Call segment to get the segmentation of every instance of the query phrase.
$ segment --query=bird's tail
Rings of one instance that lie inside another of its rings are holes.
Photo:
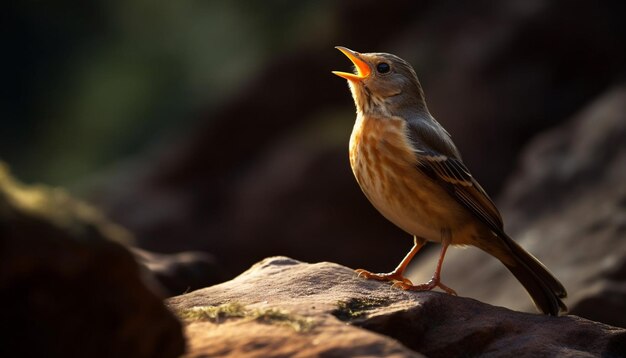
[[[498,249],[493,246],[486,248],[481,247],[482,250],[486,251],[500,260],[518,280],[528,292],[537,308],[546,314],[557,316],[561,313],[567,312],[567,308],[561,299],[566,297],[567,293],[564,287],[548,270],[539,260],[525,250],[503,232],[496,236],[502,244]]]

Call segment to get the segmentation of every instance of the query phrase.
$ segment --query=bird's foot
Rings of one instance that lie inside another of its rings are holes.
[[[371,279],[381,281],[392,281],[396,284],[401,284],[409,286],[412,286],[412,282],[407,278],[406,278],[400,273],[395,271],[388,273],[373,273],[363,269],[355,270],[357,277],[362,277],[366,279]]]
[[[444,284],[438,279],[432,278],[429,282],[422,284],[416,285],[408,284],[404,282],[398,281],[394,282],[393,287],[397,287],[404,290],[421,291],[428,291],[432,290],[436,287],[440,288],[447,293],[451,295],[458,296],[456,292],[452,289]]]

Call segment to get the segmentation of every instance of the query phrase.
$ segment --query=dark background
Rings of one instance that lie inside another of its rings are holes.
[[[210,278],[216,282],[238,273],[265,256],[282,254],[309,261],[327,260],[374,270],[390,270],[410,247],[410,237],[389,224],[369,205],[352,178],[347,157],[347,146],[355,109],[345,81],[329,73],[350,68],[349,61],[332,47],[342,45],[361,52],[393,52],[413,64],[423,84],[431,112],[450,131],[468,166],[495,199],[517,165],[519,151],[534,135],[567,120],[609,88],[623,82],[626,66],[626,9],[623,1],[296,1],[86,1],[12,1],[2,15],[0,157],[22,181],[64,187],[102,209],[112,219],[132,231],[140,247],[164,253],[198,250],[212,254],[226,273]]]

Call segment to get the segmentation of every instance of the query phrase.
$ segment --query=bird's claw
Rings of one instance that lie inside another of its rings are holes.
[[[356,269],[355,272],[359,278],[362,277],[366,279],[371,279],[381,281],[391,281],[395,283],[401,283],[409,285],[412,285],[412,283],[409,279],[402,276],[402,274],[396,272],[386,273],[373,273],[369,271],[362,269]]]
[[[404,290],[419,291],[428,291],[432,290],[437,287],[441,288],[444,291],[449,294],[454,296],[458,296],[456,291],[447,286],[438,280],[431,279],[429,282],[422,284],[416,285],[408,284],[404,282],[398,281],[394,282],[393,287],[399,288]]]
[[[458,296],[456,291],[442,283],[438,278],[433,278],[427,283],[417,285],[413,285],[411,281],[400,273],[396,272],[384,273],[375,273],[362,269],[357,269],[355,272],[359,278],[371,279],[381,281],[392,281],[392,287],[405,290],[418,291],[430,291],[437,287],[438,287],[447,293],[454,296]]]

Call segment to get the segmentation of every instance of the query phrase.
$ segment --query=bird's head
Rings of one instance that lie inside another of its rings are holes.
[[[404,60],[394,55],[386,53],[360,53],[340,46],[335,47],[348,57],[353,63],[355,67],[355,73],[333,71],[334,74],[347,79],[358,111],[365,114],[402,115],[408,111],[413,112],[428,112],[425,102],[423,91],[413,68]]]

